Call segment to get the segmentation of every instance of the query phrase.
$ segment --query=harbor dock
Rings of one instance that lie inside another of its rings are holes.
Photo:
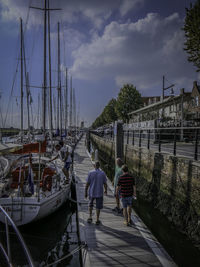
[[[122,223],[124,220],[122,215],[119,215],[112,211],[115,206],[115,199],[113,195],[113,187],[108,178],[108,192],[107,196],[104,196],[104,205],[100,215],[101,225],[95,225],[96,217],[96,212],[94,208],[93,213],[93,221],[90,225],[87,221],[89,215],[88,210],[88,199],[84,198],[86,180],[88,173],[93,167],[90,156],[85,147],[85,138],[83,137],[78,144],[74,153],[74,166],[76,186],[78,216],[79,230],[81,242],[85,242],[87,246],[82,251],[82,266],[89,267],[94,265],[97,267],[116,266],[114,267],[123,266],[131,267],[130,266],[144,267],[147,266],[162,266],[166,267],[177,266],[158,241],[133,210],[132,216],[132,225],[128,227]]]

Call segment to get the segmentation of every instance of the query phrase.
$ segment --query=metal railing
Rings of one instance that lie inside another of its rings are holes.
[[[1,205],[0,206],[0,213],[1,211],[4,215],[5,219],[5,223],[6,231],[5,230],[6,236],[6,249],[0,241],[0,248],[3,254],[8,265],[8,266],[12,267],[13,266],[12,261],[11,248],[10,243],[9,232],[9,228],[8,223],[11,225],[15,232],[23,249],[25,255],[28,263],[30,267],[34,267],[35,266],[32,259],[31,255],[28,248],[25,243],[22,236],[19,231],[17,227],[13,221]]]
[[[160,152],[168,153],[174,155],[184,156],[196,160],[200,160],[200,149],[199,145],[200,131],[200,127],[169,127],[163,128],[165,127],[157,128],[132,128],[124,127],[123,136],[124,134],[124,144],[139,147],[147,148],[148,150],[152,150]],[[101,137],[108,141],[114,141],[114,135],[112,131],[108,133],[103,132],[97,133],[99,132],[92,131],[92,133]]]
[[[124,144],[136,146],[146,148],[150,150],[155,150],[155,151],[168,153],[170,154],[183,156],[194,159],[194,160],[198,160],[200,155],[199,152],[199,147],[200,127],[173,127],[169,128],[157,128],[151,129],[147,128],[137,129],[124,130]]]

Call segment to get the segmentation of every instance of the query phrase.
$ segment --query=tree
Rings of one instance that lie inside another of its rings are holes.
[[[197,72],[199,72],[200,70],[200,0],[196,0],[198,1],[193,5],[191,4],[189,10],[187,7],[186,10],[186,14],[185,21],[183,29],[185,32],[186,42],[184,43],[185,47],[184,50],[189,54],[188,59],[189,62],[193,62],[194,66],[198,67],[197,68]]]
[[[96,119],[92,125],[93,130],[94,129],[97,128],[106,124],[108,124],[116,120],[117,120],[117,116],[115,110],[116,103],[116,99],[112,98],[109,102],[105,107],[102,113]]]
[[[129,113],[141,107],[142,107],[142,99],[140,94],[132,84],[125,84],[120,90],[117,100],[115,109],[117,116],[125,122],[129,120]]]
[[[103,111],[106,122],[106,123],[110,123],[116,121],[117,119],[117,115],[115,111],[116,101],[117,103],[116,99],[113,98],[113,100],[112,98],[104,109],[104,111]]]

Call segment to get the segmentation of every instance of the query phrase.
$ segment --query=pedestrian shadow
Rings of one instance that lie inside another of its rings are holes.
[[[109,264],[114,263],[118,265],[130,267],[134,262],[134,266],[138,266],[146,263],[148,267],[154,266],[156,258],[152,264],[149,261],[149,257],[144,257],[148,254],[156,257],[155,256],[144,239],[138,231],[135,233],[131,233],[124,230],[120,230],[113,227],[106,226],[103,222],[98,226],[94,224],[89,224],[84,220],[80,218],[80,224],[84,225],[85,234],[86,242],[88,246],[88,251],[95,259],[95,261],[100,262],[104,265],[108,266]],[[134,252],[138,249],[138,253]],[[96,235],[98,230],[98,236]],[[161,265],[155,265],[160,267]]]

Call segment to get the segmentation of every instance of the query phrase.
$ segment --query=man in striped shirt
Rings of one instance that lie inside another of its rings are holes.
[[[122,203],[123,209],[124,220],[124,224],[128,226],[131,224],[131,215],[132,205],[133,195],[136,199],[136,192],[135,179],[128,173],[128,169],[127,165],[123,165],[122,167],[122,171],[123,173],[119,178],[117,186],[117,191],[121,190],[120,191],[120,195]]]

